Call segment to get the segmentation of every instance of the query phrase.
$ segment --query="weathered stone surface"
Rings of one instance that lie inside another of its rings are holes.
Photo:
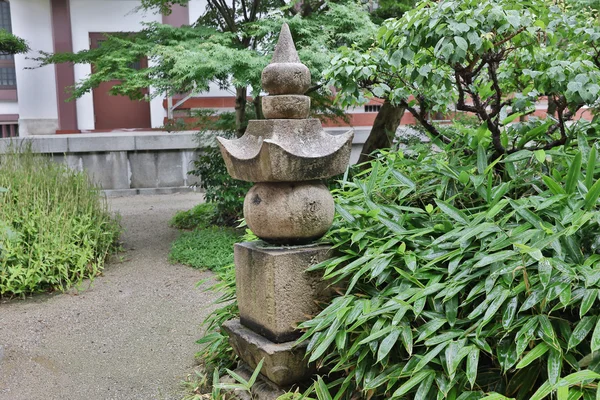
[[[279,95],[294,94],[301,95],[305,93],[310,86],[311,80],[310,70],[304,64],[298,63],[271,63],[263,70],[261,76],[263,89],[271,95]]]
[[[293,41],[289,27],[288,23],[283,23],[278,40],[271,62],[274,63],[299,63],[301,62],[297,53],[295,45]]]
[[[278,96],[268,96],[262,97],[262,110],[266,119],[303,119],[308,118],[310,110],[310,97],[301,95],[282,95]]]
[[[259,375],[259,376],[252,387],[250,392],[227,390],[226,392],[233,398],[240,400],[275,400],[287,392],[289,388],[286,387],[285,390],[276,385],[264,376]],[[247,380],[249,380],[253,372],[245,363],[241,362],[234,372]],[[237,381],[228,375],[219,378],[221,383],[238,383]]]
[[[272,95],[295,94],[302,95],[310,87],[311,77],[309,69],[300,62],[289,28],[287,24],[283,24],[275,51],[271,62],[263,71],[261,76],[262,80],[263,89]]]
[[[322,274],[315,272],[306,272],[306,269],[331,257],[333,252],[329,246],[304,246],[291,248],[279,247],[262,247],[256,242],[246,242],[234,245],[234,254],[236,269],[236,290],[241,320],[243,324],[272,341],[279,343],[296,339],[301,335],[295,328],[298,323],[304,321],[319,311],[315,301],[326,301],[330,298],[332,291],[322,279]]]
[[[346,170],[352,146],[353,132],[350,131],[340,135],[331,135],[323,131],[320,121],[316,119],[276,119],[272,120],[250,120],[244,137],[234,140],[217,138],[229,173],[233,178],[253,182],[285,182],[318,180],[341,174]]]
[[[257,236],[266,241],[273,243],[295,244],[308,243],[321,237],[328,231],[332,224],[335,212],[334,201],[327,187],[322,182],[314,182],[280,183],[258,183],[249,190],[244,202],[244,216],[249,227]]]
[[[222,327],[229,336],[229,342],[236,353],[252,370],[256,368],[260,360],[264,358],[263,366],[261,370],[261,374],[278,386],[284,386],[303,381],[309,378],[315,370],[307,365],[305,357],[306,342],[299,346],[295,346],[295,342],[291,342],[276,344],[259,335],[241,324],[239,320],[233,320],[225,323]]]

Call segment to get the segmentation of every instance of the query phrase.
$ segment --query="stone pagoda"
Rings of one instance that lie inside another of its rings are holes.
[[[277,388],[285,389],[310,377],[312,371],[305,358],[305,345],[295,343],[301,335],[296,325],[318,312],[317,301],[327,299],[329,290],[319,274],[306,272],[307,268],[331,257],[331,247],[311,243],[324,235],[331,226],[334,216],[334,201],[328,189],[320,180],[344,173],[349,161],[353,136],[353,131],[338,136],[325,133],[319,120],[308,118],[310,111],[310,98],[304,95],[311,82],[310,70],[300,62],[288,25],[284,24],[271,63],[262,71],[262,87],[269,95],[262,98],[263,112],[266,120],[250,120],[245,135],[237,140],[217,139],[229,173],[233,178],[256,183],[244,199],[244,215],[248,226],[262,241],[235,244],[236,287],[240,319],[228,322],[223,327],[229,335],[232,347],[241,360],[252,370],[264,358],[261,374],[264,381]]]

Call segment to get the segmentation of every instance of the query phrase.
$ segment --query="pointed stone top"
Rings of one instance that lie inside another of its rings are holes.
[[[286,22],[282,26],[279,37],[272,59],[271,63],[301,63],[293,41],[289,27]]]

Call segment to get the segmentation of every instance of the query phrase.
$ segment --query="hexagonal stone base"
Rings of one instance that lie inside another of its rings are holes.
[[[314,368],[309,367],[305,358],[306,342],[296,346],[294,342],[276,344],[242,325],[239,320],[231,320],[222,325],[222,329],[229,335],[229,341],[236,354],[248,365],[250,369],[254,370],[260,361],[264,359],[261,374],[276,385],[282,387],[307,380],[314,372]]]
[[[245,326],[276,343],[288,342],[299,338],[300,334],[296,329],[297,324],[308,319],[319,311],[316,300],[327,301],[333,292],[322,279],[322,274],[314,272],[307,273],[306,269],[331,257],[333,251],[327,246],[261,247],[260,242],[246,242],[234,245],[237,297],[241,322]]]

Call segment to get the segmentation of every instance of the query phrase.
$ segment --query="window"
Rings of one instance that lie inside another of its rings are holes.
[[[0,54],[0,89],[16,89],[16,74],[14,60],[14,56],[10,54]],[[0,0],[0,28],[12,33],[12,28],[10,10],[10,3],[4,0]]]
[[[364,112],[367,113],[375,113],[380,111],[381,107],[381,105],[365,105],[364,108]]]

